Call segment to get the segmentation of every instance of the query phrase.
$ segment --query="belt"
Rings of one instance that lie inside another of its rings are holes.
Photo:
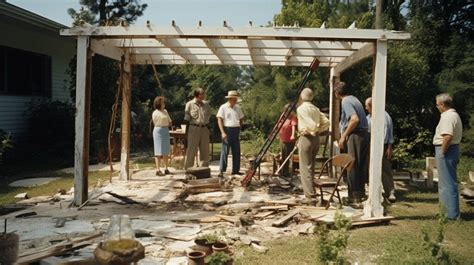
[[[190,124],[191,126],[202,127],[208,127],[208,124],[201,125],[195,124]]]

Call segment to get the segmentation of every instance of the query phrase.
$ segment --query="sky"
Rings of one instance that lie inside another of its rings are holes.
[[[226,19],[228,25],[236,27],[243,26],[247,26],[249,21],[252,21],[254,26],[266,25],[273,20],[273,16],[280,12],[281,0],[141,0],[141,3],[149,4],[143,16],[138,19],[135,25],[144,25],[148,19],[152,24],[160,26],[171,25],[171,21],[175,19],[177,26],[196,26],[201,19],[203,26],[221,26]],[[67,13],[68,8],[79,9],[79,0],[7,0],[8,3],[18,6],[32,12],[68,26],[72,25],[72,20]]]

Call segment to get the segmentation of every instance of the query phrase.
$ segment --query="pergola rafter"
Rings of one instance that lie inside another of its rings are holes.
[[[123,60],[126,89],[131,87],[131,64],[160,64],[164,65],[179,64],[218,65],[253,65],[308,67],[316,56],[320,62],[320,67],[330,67],[330,89],[339,80],[342,73],[363,59],[374,56],[374,81],[372,95],[373,101],[372,128],[383,128],[384,120],[387,56],[388,41],[409,39],[410,35],[404,32],[390,31],[378,29],[357,29],[353,27],[346,29],[283,27],[232,27],[225,23],[224,27],[178,27],[174,22],[172,26],[120,27],[78,27],[62,30],[61,35],[78,37],[77,56],[76,104],[75,176],[75,202],[77,206],[87,200],[87,169],[89,148],[88,144],[89,116],[88,107],[90,103],[90,57],[92,53],[99,54],[118,61]],[[369,178],[369,198],[364,208],[365,217],[379,217],[383,215],[381,191],[381,165],[383,153],[383,130],[372,129],[371,135]],[[129,155],[129,114],[128,104],[122,104],[122,122],[125,126],[122,132],[122,165],[128,165]],[[338,139],[339,102],[335,99],[331,89],[330,101],[331,141]],[[121,166],[121,179],[130,179],[128,166]],[[130,89],[123,96],[124,100],[129,100]]]

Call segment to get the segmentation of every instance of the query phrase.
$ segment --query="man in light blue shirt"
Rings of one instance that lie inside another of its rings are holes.
[[[366,196],[365,195],[365,184],[368,180],[367,161],[367,157],[369,142],[368,126],[366,116],[363,105],[358,99],[347,92],[346,84],[344,82],[340,82],[334,85],[334,91],[336,98],[341,99],[341,117],[340,122],[341,136],[338,142],[338,145],[342,153],[347,153],[354,158],[352,169],[348,172],[347,177],[348,190],[349,192],[348,202],[358,206]]]
[[[394,142],[393,135],[393,123],[391,118],[389,114],[385,111],[384,136],[384,153],[382,161],[382,180],[384,192],[385,197],[391,202],[396,202],[395,190],[392,171],[391,162],[391,158],[393,154],[392,146]],[[369,114],[367,116],[368,126],[368,130],[370,134],[371,123],[372,103],[372,98],[370,97],[365,100],[365,107]]]

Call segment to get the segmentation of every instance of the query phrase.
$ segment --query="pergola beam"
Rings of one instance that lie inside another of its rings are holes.
[[[225,39],[247,39],[251,38],[255,39],[296,40],[374,40],[378,39],[397,40],[405,40],[411,38],[409,33],[377,29],[331,29],[309,28],[283,28],[261,27],[202,27],[154,26],[150,25],[145,27],[78,27],[61,30],[61,35],[70,36],[100,36],[106,38],[129,38],[152,37],[160,39],[167,38],[200,38],[207,37]]]
[[[91,39],[91,43],[90,48],[92,52],[103,55],[104,56],[113,59],[117,61],[120,61],[123,54],[124,54],[123,50],[114,46],[107,42],[101,41],[102,40]]]
[[[257,60],[256,61],[255,56],[252,45],[252,40],[250,39],[246,39],[247,47],[247,48],[249,52],[249,54],[254,65],[258,65]]]
[[[354,65],[363,60],[373,55],[374,55],[375,51],[374,45],[372,43],[368,43],[348,57],[347,57],[336,66],[334,70],[336,76],[337,75],[338,75],[350,68]]]
[[[293,48],[290,48],[285,56],[285,64],[286,66],[289,62],[289,59],[290,61],[292,54],[293,56],[293,50],[294,52]]]
[[[191,59],[189,57],[182,54],[181,54],[177,48],[170,45],[168,40],[164,39],[155,39],[160,42],[167,48],[168,48],[172,51],[178,56],[182,58],[186,61],[191,61]]]
[[[219,53],[217,48],[214,47],[212,43],[212,39],[203,39],[203,41],[208,49],[216,56],[221,63],[222,64],[224,64],[224,60],[220,57],[221,53]]]

